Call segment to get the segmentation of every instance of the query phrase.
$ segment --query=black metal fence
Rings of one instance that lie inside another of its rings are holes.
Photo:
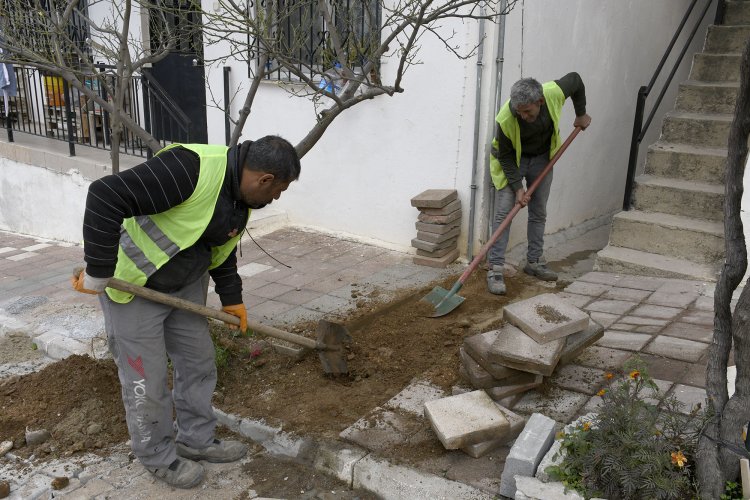
[[[84,146],[108,150],[112,147],[112,134],[110,113],[83,92],[71,86],[60,76],[29,66],[16,66],[12,68],[16,78],[17,88],[16,95],[0,100],[0,121],[7,131],[9,141],[14,142],[13,131],[17,131],[67,142],[71,156],[75,156],[75,146]],[[172,101],[155,81],[144,73],[131,78],[124,99],[124,111],[133,121],[158,140],[162,146],[172,142],[190,142],[190,120]],[[99,72],[87,75],[81,79],[83,85],[107,102],[112,102],[103,82],[114,83],[115,75],[105,72],[111,67],[99,65]],[[142,140],[130,130],[124,129],[120,134],[120,153],[150,158],[153,153]]]

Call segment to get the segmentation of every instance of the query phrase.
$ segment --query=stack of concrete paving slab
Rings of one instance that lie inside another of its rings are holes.
[[[591,319],[586,313],[554,294],[543,294],[505,306],[502,318],[507,322],[502,328],[466,338],[460,351],[462,373],[475,389],[484,389],[494,400],[513,406],[506,398],[518,398],[521,394],[542,384],[543,377],[552,375],[557,366],[573,361],[584,349],[603,337],[603,328]]]
[[[413,259],[414,264],[443,268],[458,258],[457,240],[460,233],[461,211],[461,205],[457,195],[457,191],[452,189],[429,189],[412,198],[411,205],[419,209],[420,213],[416,222],[417,236],[410,242],[417,250],[417,254]]]

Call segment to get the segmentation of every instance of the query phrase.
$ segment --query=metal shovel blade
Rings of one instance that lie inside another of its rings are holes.
[[[317,337],[319,358],[326,374],[339,375],[344,375],[348,373],[348,369],[343,344],[353,341],[346,327],[340,324],[324,320],[319,320],[317,327]]]
[[[421,300],[432,304],[435,308],[435,310],[431,317],[440,317],[449,313],[458,307],[465,299],[462,297],[443,288],[438,286],[436,287],[424,297]]]

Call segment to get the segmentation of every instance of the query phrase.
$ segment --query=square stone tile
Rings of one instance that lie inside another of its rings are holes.
[[[596,345],[609,348],[622,350],[637,351],[641,350],[645,344],[649,342],[652,338],[652,335],[636,333],[607,330],[599,341],[597,341]]]
[[[520,329],[539,343],[543,343],[568,336],[581,331],[588,327],[589,319],[588,315],[576,307],[566,302],[555,294],[542,294],[521,301],[506,305],[503,310],[503,318],[511,324]]]
[[[614,371],[620,369],[624,363],[632,354],[631,352],[607,348],[608,347],[591,346],[584,350],[575,360],[576,363],[585,366],[610,371]]]
[[[644,401],[650,404],[659,405],[664,398],[666,397],[668,392],[672,387],[674,383],[670,381],[656,379],[652,379],[659,391],[654,391],[647,388],[643,394],[648,394],[648,397],[644,397]]]
[[[596,298],[586,295],[582,295],[573,293],[565,292],[561,292],[557,294],[557,295],[567,302],[579,308],[583,308],[587,304]]]
[[[657,379],[682,383],[685,378],[685,374],[690,371],[701,370],[701,368],[694,363],[671,359],[653,355],[648,353],[643,352],[636,354],[640,360],[645,363],[649,374],[653,379]],[[705,367],[703,367],[703,375],[705,379]]]
[[[620,300],[638,303],[647,298],[652,292],[648,290],[642,290],[631,288],[613,287],[600,297],[605,299]]]
[[[446,449],[456,449],[502,437],[510,431],[510,424],[508,420],[495,403],[484,391],[479,390],[471,392],[426,402],[424,406],[425,414],[441,442]]]
[[[668,292],[656,291],[644,302],[651,304],[673,307],[685,308],[692,303],[698,298],[698,294],[695,292]]]
[[[578,415],[585,415],[591,413],[598,413],[604,403],[602,397],[595,395],[589,399],[583,407],[579,410]]]
[[[676,337],[699,342],[710,343],[713,337],[713,328],[705,326],[680,322],[676,322],[669,325],[662,331],[662,335]]]
[[[512,324],[506,324],[501,329],[488,353],[488,359],[492,362],[500,364],[519,370],[547,376],[551,375],[558,362],[562,349],[565,343],[565,339],[556,339],[541,345]]]
[[[707,344],[679,338],[659,335],[647,346],[645,347],[644,351],[656,355],[684,361],[697,362],[708,348]]]
[[[509,378],[501,381],[497,381],[495,386],[485,389],[488,395],[494,400],[499,402],[509,398],[526,392],[542,385],[544,376],[531,373],[526,373],[523,375]]]
[[[616,325],[626,325],[627,328],[630,329],[637,326],[657,326],[662,327],[668,324],[670,322],[665,319],[652,318],[648,317],[628,316],[624,316],[617,321]],[[626,329],[625,327],[621,329]]]
[[[554,386],[590,395],[594,395],[605,382],[604,371],[599,369],[572,364],[557,367],[550,380]]]
[[[589,399],[587,395],[563,389],[552,387],[544,394],[542,394],[536,390],[527,392],[524,396],[514,407],[515,412],[523,414],[527,414],[540,413],[558,422],[567,423],[571,421],[578,413],[578,412]]]
[[[597,297],[608,291],[611,287],[606,285],[595,283],[589,283],[581,281],[576,281],[564,289],[565,292],[573,293],[581,295],[587,295],[593,297]]]
[[[388,401],[384,406],[389,409],[400,410],[418,416],[423,416],[424,403],[445,397],[445,393],[442,389],[427,381],[423,381],[418,380],[411,383],[395,396]]]
[[[699,403],[704,410],[706,407],[706,393],[705,389],[681,384],[676,384],[673,388],[671,394],[675,396],[678,401],[683,404],[680,412],[687,414],[691,412]]]
[[[700,294],[704,291],[705,285],[703,282],[689,280],[675,279],[665,279],[664,284],[657,289],[658,292],[675,293],[696,293]],[[712,284],[710,288],[715,288]]]
[[[566,337],[566,342],[561,353],[559,364],[565,364],[576,358],[583,350],[603,337],[604,328],[591,319],[589,325],[585,330]]]
[[[694,324],[712,327],[714,323],[714,312],[712,311],[690,310],[680,318],[680,321]]]
[[[714,297],[700,296],[696,300],[694,307],[699,310],[705,311],[709,311],[713,312],[714,308]]]
[[[256,289],[252,292],[256,295],[270,299],[274,299],[284,294],[295,290],[295,287],[293,287],[276,283],[271,283],[267,285]]]
[[[273,269],[273,267],[268,265],[252,262],[251,263],[245,264],[238,267],[237,271],[240,276],[247,277],[251,277],[257,274]]]
[[[616,314],[612,314],[592,311],[589,315],[592,319],[605,328],[607,328],[618,320],[621,316]]]
[[[579,277],[578,281],[601,284],[612,286],[617,285],[621,279],[621,276],[616,274],[597,271],[590,271]]]
[[[623,287],[643,290],[654,291],[664,285],[665,281],[663,278],[659,278],[643,276],[623,276],[617,283],[618,287]]]
[[[638,305],[638,303],[619,300],[601,299],[589,303],[584,309],[588,311],[622,315],[628,312]]]
[[[339,434],[342,439],[349,441],[372,451],[378,451],[406,441],[408,437],[416,433],[425,426],[424,421],[415,417],[410,417],[377,407],[369,415],[360,419]]]
[[[524,374],[525,372],[513,369],[498,363],[495,363],[489,360],[489,353],[501,330],[493,330],[480,334],[471,336],[464,339],[463,347],[468,355],[490,374],[494,378],[500,380]]]
[[[683,309],[671,307],[652,305],[641,305],[630,313],[631,315],[645,317],[663,319],[673,319],[683,311]]]

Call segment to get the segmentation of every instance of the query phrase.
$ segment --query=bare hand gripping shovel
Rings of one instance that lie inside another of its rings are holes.
[[[441,317],[451,312],[459,306],[465,299],[457,294],[466,280],[476,268],[485,256],[489,249],[504,231],[522,207],[520,203],[516,203],[500,225],[494,232],[491,237],[481,248],[468,267],[449,291],[439,286],[434,288],[431,292],[421,299],[436,307],[431,317]],[[576,127],[526,192],[527,195],[531,195],[580,131],[581,127]]]
[[[290,342],[311,349],[317,350],[324,370],[328,374],[339,375],[348,373],[346,359],[344,355],[343,344],[352,340],[346,328],[342,325],[324,320],[319,320],[317,327],[317,340],[312,339],[285,331],[248,319],[248,328],[268,336]],[[115,278],[111,278],[106,286],[156,302],[191,312],[238,326],[241,319],[231,314],[140,286]]]

